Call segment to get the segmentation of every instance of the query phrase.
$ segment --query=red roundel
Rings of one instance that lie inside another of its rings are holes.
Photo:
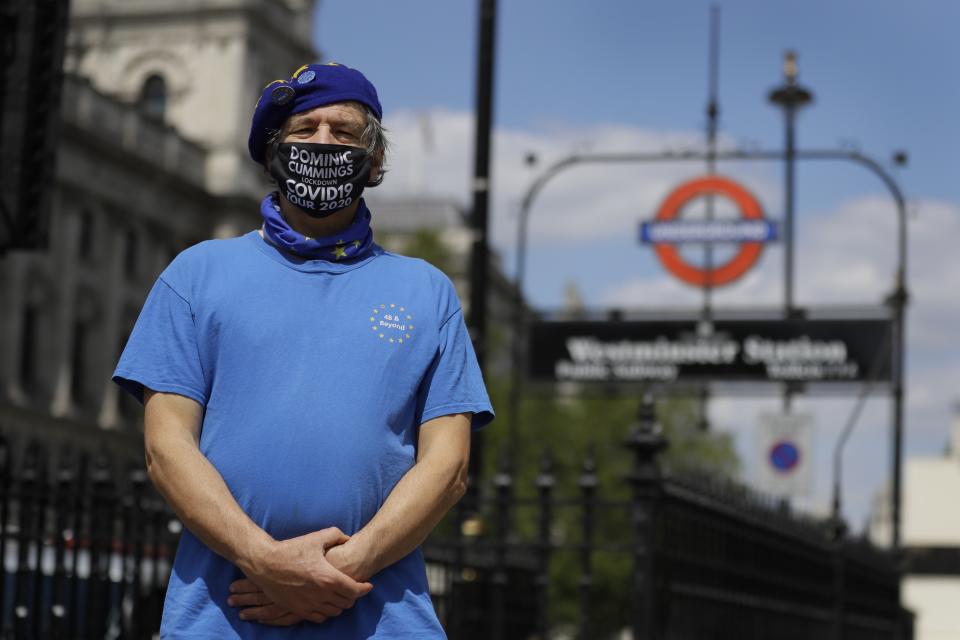
[[[663,243],[656,244],[654,249],[659,259],[668,271],[688,284],[700,287],[714,287],[726,285],[738,279],[754,265],[762,253],[763,244],[759,242],[741,242],[739,251],[726,263],[709,269],[698,267],[685,261],[675,246]],[[705,176],[685,183],[670,193],[661,206],[656,216],[657,221],[673,220],[689,201],[702,195],[715,194],[727,197],[735,203],[743,219],[764,219],[761,205],[745,188],[729,179],[717,176]]]

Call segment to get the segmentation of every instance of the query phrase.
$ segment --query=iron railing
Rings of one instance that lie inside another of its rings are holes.
[[[494,477],[494,490],[471,505],[461,503],[456,513],[460,526],[437,531],[426,547],[436,606],[452,640],[572,637],[591,639],[620,637],[628,629],[636,639],[698,640],[705,638],[809,640],[912,639],[913,615],[900,605],[900,571],[896,556],[862,541],[843,537],[844,527],[831,520],[813,520],[791,512],[787,503],[714,478],[666,475],[657,459],[667,444],[656,424],[652,399],[646,398],[625,445],[633,452],[633,466],[618,486],[600,486],[592,452],[587,452],[572,493],[559,496],[552,458],[545,452],[533,489],[516,498],[513,471],[505,466]],[[478,536],[473,513],[491,524],[492,531]],[[605,560],[607,571],[599,576],[596,569]]]
[[[152,488],[143,469],[135,466],[118,475],[111,460],[103,454],[93,456],[67,448],[53,452],[36,440],[19,449],[0,436],[0,554],[4,569],[0,587],[0,636],[6,639],[152,638],[158,630],[162,605],[180,524]]]
[[[623,637],[624,630],[643,640],[758,639],[911,640],[913,618],[900,604],[900,572],[895,556],[843,536],[836,522],[804,519],[779,502],[713,478],[678,477],[663,472],[657,457],[667,445],[656,424],[652,399],[647,398],[625,444],[633,461],[612,473],[604,472],[593,449],[586,452],[577,472],[564,474],[548,451],[541,457],[538,471],[525,488],[506,454],[489,490],[470,501],[464,499],[424,546],[436,610],[452,640]],[[0,639],[153,638],[157,632],[180,523],[151,486],[139,460],[121,471],[105,453],[92,455],[33,442],[17,447],[0,436],[0,555],[5,567],[0,585]]]

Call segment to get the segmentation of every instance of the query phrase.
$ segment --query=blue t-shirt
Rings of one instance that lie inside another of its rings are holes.
[[[205,408],[199,448],[219,472],[242,509],[275,539],[286,539],[335,525],[349,535],[359,530],[374,516],[398,481],[414,465],[419,424],[439,416],[472,411],[474,430],[494,418],[455,290],[447,277],[424,261],[391,254],[376,246],[367,256],[348,262],[299,259],[272,246],[255,231],[236,239],[205,241],[181,253],[160,276],[148,297],[115,372],[113,380],[142,400],[143,387],[193,398]],[[307,622],[292,627],[276,628],[240,620],[236,609],[226,605],[229,583],[242,576],[240,571],[185,530],[176,555],[163,612],[162,638],[443,638],[429,595],[422,554],[418,550],[373,577],[374,590],[338,617],[319,625]]]

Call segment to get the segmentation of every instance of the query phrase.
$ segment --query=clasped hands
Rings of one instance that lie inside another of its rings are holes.
[[[356,600],[370,592],[373,588],[363,571],[362,560],[349,544],[350,538],[335,526],[295,538],[273,543],[263,556],[254,560],[244,571],[246,578],[231,583],[227,605],[241,608],[240,619],[276,626],[289,626],[305,620],[320,623],[352,607]]]

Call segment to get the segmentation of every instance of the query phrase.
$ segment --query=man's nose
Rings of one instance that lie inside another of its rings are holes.
[[[308,142],[319,144],[332,144],[334,141],[329,127],[321,124],[314,132]]]

